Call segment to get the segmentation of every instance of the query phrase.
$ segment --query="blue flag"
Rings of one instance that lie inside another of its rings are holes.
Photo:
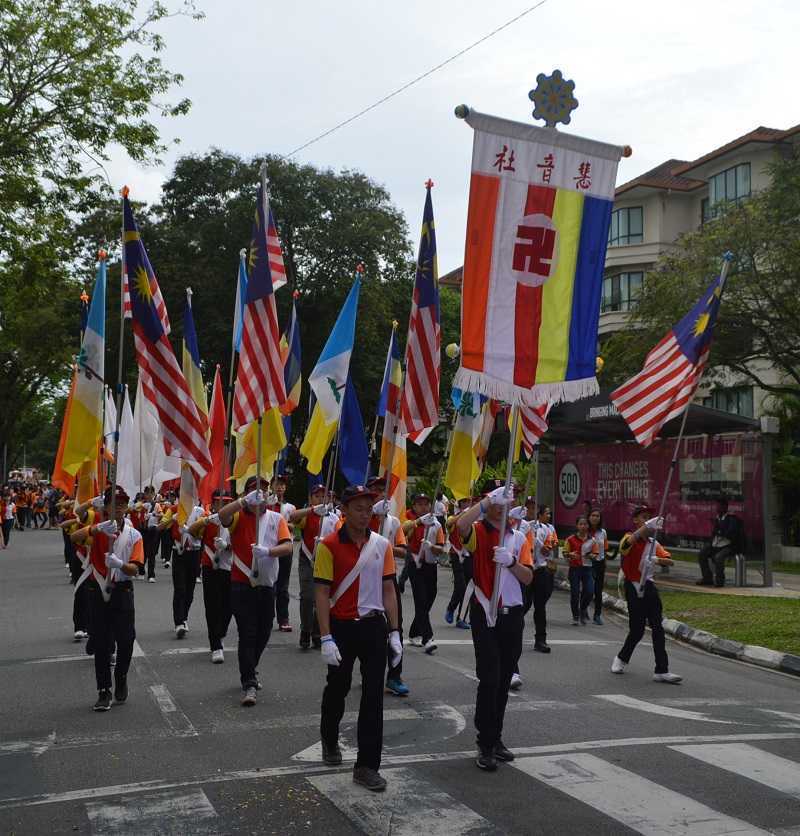
[[[369,465],[369,451],[363,422],[354,386],[349,376],[346,384],[339,429],[340,433],[339,469],[348,484],[363,484],[366,479]]]

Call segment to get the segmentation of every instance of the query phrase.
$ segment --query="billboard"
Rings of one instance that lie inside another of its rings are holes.
[[[716,499],[723,494],[728,497],[730,510],[742,519],[747,536],[757,545],[763,540],[762,478],[762,456],[760,436],[749,433],[732,433],[712,436],[704,435],[683,438],[679,449],[677,471],[673,476],[666,510],[665,541],[689,547],[700,547],[710,535],[712,520],[716,513]],[[588,503],[602,511],[606,529],[614,536],[630,529],[630,511],[640,503],[657,510],[666,481],[675,446],[675,439],[661,439],[646,449],[633,442],[621,442],[557,447],[555,453],[554,517],[556,525],[565,529],[573,527],[577,516],[585,511]]]

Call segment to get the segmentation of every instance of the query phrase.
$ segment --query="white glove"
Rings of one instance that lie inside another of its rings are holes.
[[[264,503],[264,493],[260,490],[253,490],[244,497],[245,504],[252,508]]]
[[[426,527],[433,525],[436,521],[436,517],[431,513],[429,513],[418,518],[418,522],[422,525]]]
[[[270,493],[267,497],[267,504],[269,505],[273,505],[277,503],[278,501],[277,495]]]
[[[493,561],[506,568],[509,568],[516,562],[511,550],[504,546],[496,546],[494,549]]]
[[[384,499],[379,501],[374,505],[372,510],[374,515],[383,516],[389,514],[390,509],[390,505],[389,501]]]
[[[518,506],[511,509],[508,513],[508,518],[512,520],[519,521],[523,521],[526,517],[526,508],[523,506]]]
[[[593,548],[593,540],[590,538],[583,542],[581,549],[581,555],[586,555],[591,553]]]
[[[128,506],[127,506],[129,510],[133,510],[135,508],[135,504],[136,504],[133,499],[129,499]]]
[[[218,513],[211,513],[206,519],[207,524],[221,525],[220,519]]]
[[[388,642],[391,652],[391,659],[390,661],[391,667],[396,668],[402,658],[403,652],[402,642],[398,630],[394,630],[389,633]]]
[[[96,530],[110,536],[116,534],[118,529],[117,524],[115,520],[106,520],[96,525]]]
[[[320,517],[324,517],[328,512],[328,505],[324,504],[319,504],[313,507],[313,513]]]
[[[664,517],[659,516],[646,520],[645,525],[648,529],[656,531],[663,528],[664,524]]]
[[[90,503],[95,509],[102,510],[105,504],[103,495],[99,495],[94,497],[90,501]]]
[[[144,510],[148,513],[152,511],[152,504],[148,502],[144,502],[143,505]]]
[[[506,495],[504,487],[500,487],[489,493],[486,498],[490,505],[497,505],[501,506],[508,505],[513,501],[513,495],[511,491]]]
[[[342,657],[335,642],[330,634],[321,637],[321,656],[328,666],[339,666]]]
[[[216,551],[220,551],[224,550],[227,546],[226,541],[219,537],[215,537],[213,543]]]
[[[112,553],[107,553],[105,559],[105,563],[107,568],[112,569],[121,569],[124,564],[123,560]]]
[[[258,560],[269,557],[271,553],[270,547],[264,547],[254,544],[252,546],[252,553],[254,558]]]

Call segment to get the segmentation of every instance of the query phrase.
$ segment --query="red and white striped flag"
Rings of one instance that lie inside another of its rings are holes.
[[[406,349],[406,377],[402,395],[401,412],[403,426],[411,439],[416,440],[422,431],[437,426],[439,419],[440,348],[441,343],[438,274],[435,231],[430,189],[434,184],[430,180],[425,184],[427,189]]]
[[[638,443],[646,447],[652,443],[665,423],[683,413],[692,399],[708,359],[713,331],[730,262],[726,260],[720,275],[709,287],[701,299],[677,325],[650,351],[640,372],[613,392],[610,398],[629,426]]]
[[[272,210],[270,208],[269,213],[269,220],[267,240],[267,246],[269,257],[269,266],[272,278],[272,287],[274,292],[286,284],[286,274],[282,251]]]
[[[180,454],[200,478],[210,469],[211,461],[204,425],[168,338],[162,317],[156,304],[158,285],[136,225],[128,199],[127,188],[123,192],[124,240],[125,266],[133,285],[131,310],[135,349],[140,370],[144,395],[156,407],[167,453]]]
[[[548,428],[548,417],[551,406],[550,402],[536,407],[520,406],[520,421],[521,443],[522,447],[529,459],[531,458],[535,447]]]
[[[265,220],[270,217],[265,177],[262,172],[262,183],[259,188],[250,254],[250,271],[243,317],[242,336],[237,375],[234,392],[232,429],[238,430],[261,417],[269,408],[282,406],[286,400],[283,366],[280,355],[280,334],[278,326],[272,272],[272,259]]]

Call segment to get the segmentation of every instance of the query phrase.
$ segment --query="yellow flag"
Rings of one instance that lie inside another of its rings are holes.
[[[323,460],[331,444],[339,421],[335,420],[327,425],[320,404],[316,402],[305,437],[300,448],[300,454],[307,458],[307,469],[309,473],[321,473]]]
[[[286,445],[287,441],[279,408],[273,407],[265,412],[262,421],[262,453],[261,470],[262,474],[269,474],[272,470],[277,457]],[[258,422],[254,421],[239,436],[238,446],[239,450],[233,469],[232,477],[238,480],[245,479],[256,474],[258,426]]]

